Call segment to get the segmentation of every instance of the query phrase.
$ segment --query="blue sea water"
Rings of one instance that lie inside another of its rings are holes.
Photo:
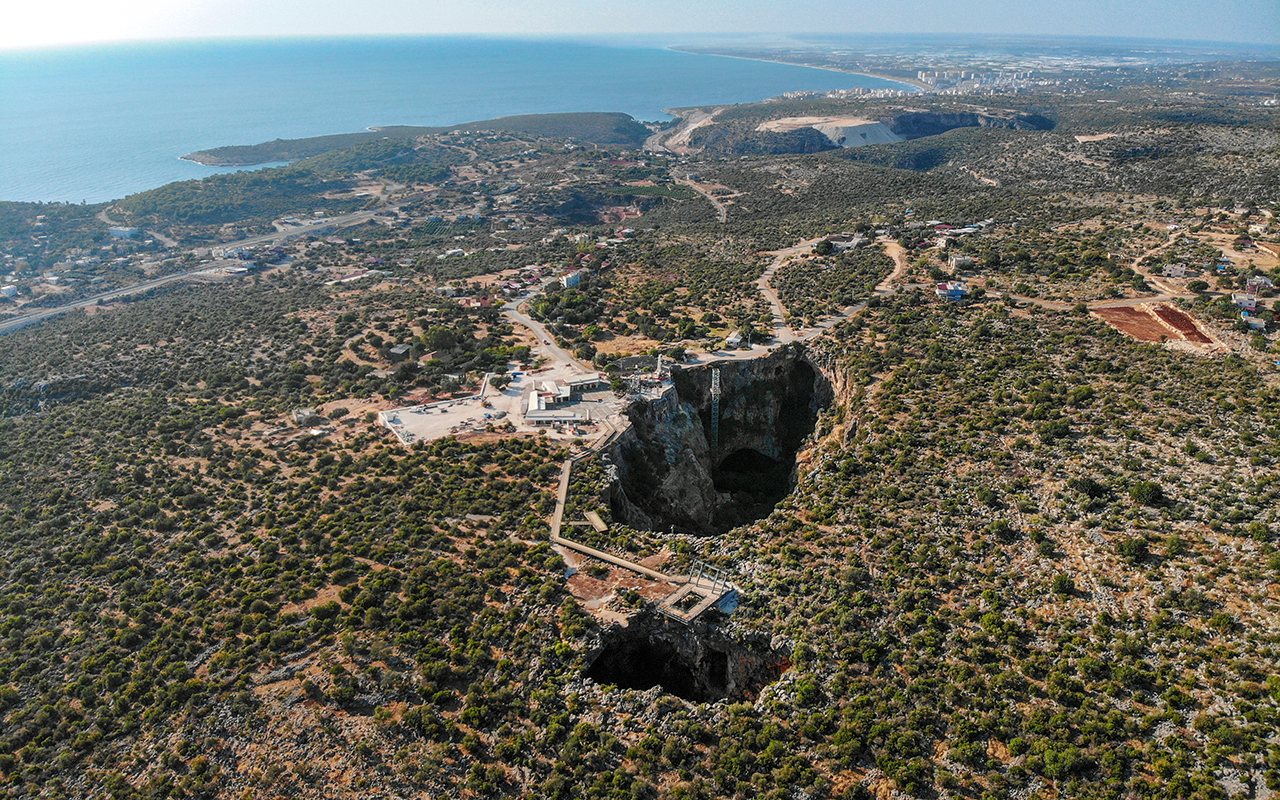
[[[216,146],[357,131],[378,124],[445,125],[512,114],[583,111],[622,111],[642,120],[668,119],[661,109],[700,104],[750,102],[791,91],[865,87],[906,87],[876,78],[779,64],[673,52],[656,45],[453,37],[379,37],[373,38],[172,42],[0,52],[0,200],[92,202],[114,199],[176,180],[204,177],[222,171],[179,160],[183,154]]]

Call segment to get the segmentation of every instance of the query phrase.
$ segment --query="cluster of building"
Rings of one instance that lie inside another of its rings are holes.
[[[1270,278],[1260,275],[1256,275],[1248,278],[1243,292],[1233,292],[1231,296],[1232,301],[1241,311],[1241,319],[1251,330],[1266,331],[1266,320],[1257,316],[1260,306],[1258,298],[1260,292],[1274,289],[1274,283]]]
[[[581,400],[583,392],[597,389],[607,384],[607,379],[599,373],[588,373],[577,377],[532,381],[524,391],[521,401],[521,416],[526,424],[537,427],[586,422],[591,420],[589,406],[567,407],[570,403]]]
[[[912,247],[921,248],[935,247],[944,248],[963,238],[983,233],[995,224],[994,219],[987,219],[967,226],[955,226],[939,220],[931,220],[926,222],[914,221],[907,223],[908,232],[906,238]]]
[[[826,92],[814,91],[795,91],[783,93],[782,98],[790,100],[819,98],[834,99],[869,98],[896,98],[909,96],[915,93],[907,90],[880,88],[855,87],[857,88],[831,90]]]
[[[1033,72],[1025,71],[978,72],[967,70],[919,70],[916,79],[937,93],[946,95],[1015,93],[1021,90],[1042,86],[1059,85],[1062,81],[1037,77]]]

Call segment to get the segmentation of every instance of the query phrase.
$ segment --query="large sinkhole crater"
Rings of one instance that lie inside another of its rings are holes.
[[[673,374],[674,389],[661,398],[639,401],[630,408],[631,429],[608,454],[619,474],[608,498],[615,516],[637,527],[710,535],[763,518],[794,488],[797,454],[815,428],[819,413],[833,402],[832,384],[795,348],[782,348],[761,358],[676,370]],[[717,403],[712,391],[713,371],[720,371],[721,392]]]
[[[599,684],[645,691],[657,687],[665,692],[693,702],[711,702],[727,699],[754,699],[763,687],[778,679],[789,664],[784,654],[762,641],[736,641],[710,628],[700,631],[640,618],[625,628],[609,630],[586,672],[587,677]]]

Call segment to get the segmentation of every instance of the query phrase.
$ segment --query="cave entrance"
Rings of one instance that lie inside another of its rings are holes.
[[[803,360],[795,360],[789,369],[770,382],[743,388],[742,392],[773,398],[764,404],[773,409],[767,422],[755,417],[750,424],[737,423],[731,418],[721,419],[722,441],[727,445],[713,465],[712,477],[716,490],[730,494],[733,500],[716,510],[715,527],[721,531],[753,522],[768,515],[794,488],[796,457],[805,440],[814,430],[820,409],[829,404],[829,399],[818,391],[819,377],[814,368]]]
[[[747,448],[742,448],[722,459],[718,467],[723,476],[746,476],[767,474],[777,470],[780,465],[779,461],[753,449]]]
[[[658,685],[666,692],[691,701],[700,702],[713,701],[724,697],[727,691],[726,679],[727,654],[718,653],[721,668],[717,670],[704,669],[700,663],[706,657],[693,660],[682,656],[671,644],[659,639],[632,639],[609,643],[588,670],[587,676],[598,683],[645,691]]]
[[[765,685],[777,680],[790,664],[781,651],[775,651],[763,641],[740,642],[718,633],[703,632],[692,635],[688,628],[670,629],[669,623],[638,622],[611,635],[586,671],[586,676],[598,684],[640,690],[659,687],[665,692],[693,702],[712,702],[724,699],[753,699]]]
[[[834,390],[822,372],[794,349],[783,349],[757,359],[672,371],[676,400],[666,394],[659,400],[639,400],[627,411],[631,421],[629,435],[612,445],[608,455],[616,469],[616,481],[609,486],[607,501],[615,518],[639,528],[712,536],[764,518],[795,488],[797,454],[817,425],[819,413],[834,401]],[[715,374],[721,375],[719,401],[714,399],[711,389]]]
[[[713,479],[716,490],[732,494],[732,503],[721,508],[717,517],[718,528],[725,529],[752,522],[767,515],[793,488],[794,459],[790,462],[776,459],[751,448],[740,448],[721,459],[713,473]]]

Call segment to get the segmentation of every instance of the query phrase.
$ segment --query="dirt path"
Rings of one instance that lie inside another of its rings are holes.
[[[896,241],[886,237],[878,241],[883,245],[885,253],[893,259],[895,266],[891,273],[875,287],[875,292],[879,294],[888,294],[892,292],[895,286],[903,277],[909,269],[909,262],[904,248]]]
[[[814,245],[823,239],[805,240],[792,247],[763,253],[776,258],[757,280],[756,285],[771,307],[773,314],[771,330],[775,343],[780,344],[808,341],[820,335],[838,323],[862,311],[868,304],[864,301],[848,307],[811,328],[796,330],[785,323],[786,309],[771,284],[772,278],[779,268],[794,257],[810,253]],[[905,274],[909,267],[905,252],[896,242],[886,240],[882,242],[895,263],[895,269],[874,288],[874,296],[888,296],[899,290],[898,282]]]
[[[775,341],[781,343],[790,343],[800,338],[794,330],[785,323],[786,309],[771,284],[771,279],[780,267],[789,260],[799,255],[810,253],[814,245],[822,239],[804,240],[791,247],[773,251],[768,251],[763,254],[774,256],[774,260],[756,281],[757,288],[769,303],[773,314],[771,333]]]
[[[689,187],[708,200],[716,209],[719,222],[723,223],[727,222],[727,206],[710,192],[692,180],[676,178],[675,182]]]
[[[145,231],[147,235],[162,243],[165,247],[177,247],[179,243],[176,240],[154,231]],[[96,215],[97,219],[112,227],[118,227],[123,225],[109,216],[105,208]]]
[[[1180,234],[1180,231],[1171,231],[1165,241],[1146,250],[1134,260],[1133,270],[1143,276],[1144,280],[1166,293],[1170,294],[1179,295],[1177,288],[1164,281],[1161,276],[1154,276],[1148,270],[1141,266],[1142,262],[1172,246]]]

